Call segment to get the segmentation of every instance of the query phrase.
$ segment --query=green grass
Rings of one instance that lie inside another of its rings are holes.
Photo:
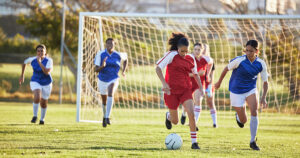
[[[196,151],[190,149],[189,127],[180,125],[174,126],[172,130],[167,130],[164,125],[164,112],[167,110],[161,110],[113,109],[112,125],[104,129],[100,124],[92,123],[78,123],[75,121],[76,109],[75,105],[65,105],[50,104],[48,110],[44,126],[29,123],[32,116],[32,108],[31,103],[0,102],[0,157],[38,157],[42,156],[51,157],[300,157],[300,116],[294,115],[271,113],[261,113],[258,134],[258,144],[261,148],[261,151],[252,151],[249,147],[249,121],[244,128],[240,129],[235,123],[233,111],[219,111],[218,116],[219,128],[213,129],[210,116],[208,111],[203,111],[198,125],[200,130],[198,133],[198,139],[201,150]],[[164,140],[167,135],[174,132],[180,134],[183,140],[183,147],[179,150],[171,151],[165,149]]]

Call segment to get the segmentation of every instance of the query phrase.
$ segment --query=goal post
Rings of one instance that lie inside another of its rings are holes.
[[[202,15],[196,14],[148,14],[126,13],[107,13],[81,12],[79,19],[78,56],[77,89],[77,109],[76,120],[82,122],[100,122],[102,119],[102,102],[97,85],[97,73],[94,72],[94,59],[97,52],[104,49],[104,42],[106,38],[112,37],[116,40],[115,50],[121,52],[127,52],[128,56],[128,69],[125,77],[120,76],[120,83],[114,97],[115,103],[114,108],[131,109],[146,109],[153,110],[165,108],[162,101],[161,84],[155,72],[155,62],[167,52],[169,47],[167,41],[172,32],[182,32],[188,35],[191,45],[190,50],[191,52],[193,43],[198,42],[209,44],[211,57],[214,58],[216,68],[214,76],[216,81],[219,77],[221,72],[230,59],[243,54],[243,49],[246,42],[250,39],[257,39],[260,43],[260,58],[264,59],[267,64],[269,75],[269,91],[267,98],[269,105],[268,111],[278,112],[279,110],[295,112],[300,111],[300,63],[299,59],[300,41],[300,16],[280,15],[212,15],[206,14]],[[215,95],[215,102],[217,110],[231,110],[229,99],[228,82],[231,74],[227,74],[220,88]],[[261,91],[262,87],[260,80],[257,88]],[[205,110],[205,103],[202,104]]]

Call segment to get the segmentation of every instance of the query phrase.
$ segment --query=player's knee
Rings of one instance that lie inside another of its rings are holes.
[[[243,118],[240,118],[240,122],[244,124],[247,122],[247,117]]]
[[[172,124],[177,125],[179,121],[177,120],[179,119],[173,119],[172,122]]]
[[[258,112],[257,110],[253,110],[252,112],[251,110],[251,116],[257,116]]]

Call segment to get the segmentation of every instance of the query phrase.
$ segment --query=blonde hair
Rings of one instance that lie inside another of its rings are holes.
[[[210,49],[208,44],[203,44],[205,48],[204,51],[205,49],[205,55],[209,57],[210,57]]]

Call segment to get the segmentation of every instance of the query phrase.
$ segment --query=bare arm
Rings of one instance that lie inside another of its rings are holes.
[[[222,82],[228,71],[229,71],[227,66],[226,66],[221,74],[221,75],[217,83],[215,83],[215,89],[218,89],[220,86]]]
[[[26,64],[23,63],[22,66],[22,70],[21,75],[19,79],[19,84],[21,85],[24,81],[24,73],[26,68]]]
[[[41,62],[41,58],[39,56],[37,59],[38,63],[42,70],[44,74],[49,75],[52,69],[50,67],[49,69],[44,66]]]
[[[125,72],[127,68],[128,64],[128,60],[126,60],[128,59],[124,60],[123,65],[122,75],[125,76]]]
[[[194,78],[196,81],[199,87],[200,92],[201,94],[199,95],[204,96],[205,93],[203,87],[201,83],[201,80],[198,74],[194,74]]]
[[[106,65],[106,61],[108,57],[105,57],[103,61],[101,66],[96,65],[95,70],[95,72],[100,72]]]
[[[263,84],[263,93],[261,99],[261,104],[263,108],[269,107],[268,106],[266,100],[266,96],[268,89],[268,83],[266,80]]]
[[[170,88],[168,84],[166,82],[163,75],[161,68],[157,66],[156,69],[156,73],[158,77],[162,83],[163,85],[163,89],[162,89],[166,94],[170,95]]]

